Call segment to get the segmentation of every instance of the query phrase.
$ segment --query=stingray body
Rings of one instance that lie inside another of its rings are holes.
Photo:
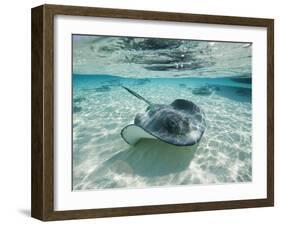
[[[157,139],[170,144],[178,146],[191,146],[198,143],[203,135],[206,127],[205,116],[202,110],[192,102],[184,99],[176,99],[170,105],[162,104],[155,104],[150,102],[134,91],[128,88],[123,86],[127,91],[139,99],[147,103],[148,106],[144,112],[137,114],[134,120],[134,124],[127,125],[121,132],[122,137],[127,143],[132,145],[136,144],[139,140],[144,138]]]
[[[208,96],[208,95],[212,94],[213,91],[212,88],[211,88],[208,86],[201,86],[203,87],[195,88],[193,89],[192,93],[196,95],[204,95]]]

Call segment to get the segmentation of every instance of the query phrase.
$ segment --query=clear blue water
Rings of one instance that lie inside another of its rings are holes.
[[[252,159],[251,132],[252,124],[251,69],[251,48],[250,44],[240,43],[199,42],[192,41],[164,43],[160,41],[152,42],[141,39],[124,40],[120,38],[88,36],[74,36],[73,41],[73,130],[73,190],[80,190],[114,188],[138,188],[156,186],[168,186],[251,182],[252,176]],[[195,147],[186,147],[180,148],[155,140],[142,140],[135,146],[128,145],[120,136],[121,129],[133,122],[136,114],[146,109],[146,103],[139,100],[124,90],[121,86],[129,87],[153,103],[169,104],[176,99],[186,99],[192,101],[204,111],[207,125],[206,130],[199,144]],[[201,87],[208,87],[212,92],[202,95],[196,94],[194,90]]]

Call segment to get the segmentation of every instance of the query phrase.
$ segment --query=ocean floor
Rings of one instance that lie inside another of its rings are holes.
[[[251,83],[229,78],[148,78],[142,79],[100,75],[83,75],[73,74],[73,186],[73,190],[79,190],[115,188],[142,188],[156,186],[199,185],[250,182],[252,178],[252,151],[251,140],[252,122]],[[153,103],[169,104],[176,99],[186,99],[195,103],[205,112],[207,128],[199,144],[192,148],[187,147],[181,148],[163,143],[156,140],[143,140],[135,146],[130,146],[121,138],[120,131],[127,125],[133,123],[136,114],[146,109],[146,104],[133,96],[121,87],[121,84],[129,87]],[[194,94],[194,89],[207,85],[212,89],[211,93],[205,94]]]

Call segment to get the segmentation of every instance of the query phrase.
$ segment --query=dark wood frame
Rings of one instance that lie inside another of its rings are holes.
[[[32,188],[31,213],[32,217],[45,221],[54,220],[76,219],[120,216],[167,213],[194,211],[227,209],[274,206],[274,20],[270,19],[235,17],[191,14],[145,11],[128,10],[120,9],[98,8],[54,5],[43,5],[32,9],[32,170]],[[85,210],[84,209],[65,211],[54,211],[54,165],[53,152],[54,106],[53,102],[54,88],[53,72],[54,32],[54,15],[64,15],[87,16],[135,19],[165,21],[190,22],[213,24],[234,25],[263,27],[267,28],[267,198],[247,200],[210,202],[200,203],[185,203],[165,205],[112,208],[95,209]]]

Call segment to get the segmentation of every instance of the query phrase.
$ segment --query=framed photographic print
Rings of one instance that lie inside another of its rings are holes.
[[[45,221],[52,220],[74,219],[211,210],[274,206],[274,20],[268,19],[189,14],[53,5],[43,5],[32,9],[32,216]]]

